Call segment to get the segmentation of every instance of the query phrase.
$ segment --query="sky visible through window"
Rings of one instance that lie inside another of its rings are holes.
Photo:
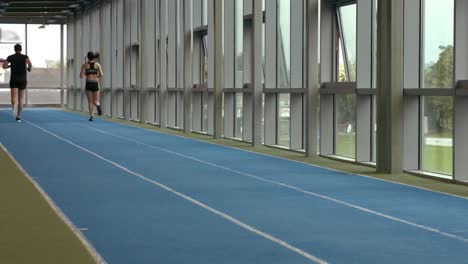
[[[453,33],[454,23],[453,19],[454,9],[454,0],[425,0],[425,9],[424,13],[425,17],[424,21],[425,33],[425,45],[424,54],[425,62],[431,64],[437,62],[440,52],[439,46],[453,45]],[[356,46],[356,4],[345,6],[340,8],[341,14],[342,12],[343,29],[346,36],[346,43],[348,50],[355,50]],[[355,62],[356,59],[353,54],[348,54],[350,61]],[[343,64],[342,59],[339,64]]]
[[[20,42],[23,46],[23,54],[27,54],[33,63],[33,67],[43,68],[47,67],[48,62],[60,60],[60,25],[49,25],[42,29],[39,28],[40,25],[32,24],[28,25],[28,46],[25,45],[25,24],[0,24],[1,33],[2,31],[0,57],[4,60],[8,56],[14,53],[14,45]]]
[[[438,60],[440,52],[439,46],[453,45],[454,15],[454,0],[425,0],[425,17],[424,21],[425,31],[425,47],[424,52],[425,62],[433,64]]]
[[[35,67],[42,68],[47,68],[47,61],[60,61],[60,25],[49,25],[42,29],[37,28],[41,25],[28,25],[28,55],[33,63]]]

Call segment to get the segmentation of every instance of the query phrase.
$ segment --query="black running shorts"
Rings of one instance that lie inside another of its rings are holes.
[[[96,92],[99,91],[99,83],[97,82],[86,82],[86,85],[85,90],[88,91]]]
[[[10,80],[10,88],[18,88],[20,90],[25,90],[27,85],[27,81],[25,80]]]

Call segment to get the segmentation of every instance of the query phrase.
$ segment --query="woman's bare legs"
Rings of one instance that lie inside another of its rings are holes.
[[[90,121],[92,121],[93,117],[94,105],[94,99],[93,92],[91,91],[86,91],[86,95],[88,100],[88,108],[90,117]]]
[[[102,111],[100,105],[100,91],[95,91],[97,92],[93,92],[93,102],[95,106],[96,106],[98,111],[98,115],[102,115]]]

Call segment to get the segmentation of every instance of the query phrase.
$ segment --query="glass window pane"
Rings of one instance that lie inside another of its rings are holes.
[[[25,24],[0,24],[0,60],[6,60],[8,56],[14,54],[14,44],[23,44],[23,53],[26,53],[25,40]],[[9,87],[10,75],[10,69],[4,69],[0,67],[0,84]]]
[[[48,25],[44,28],[38,28],[42,25],[29,24],[28,26],[28,42],[29,44],[27,48],[29,58],[30,58],[34,68],[28,76],[28,87],[60,87],[60,25]]]
[[[68,58],[67,50],[68,52],[67,43],[67,25],[63,25],[63,33],[62,37],[63,45],[63,58],[62,65],[64,68],[64,75],[67,71],[67,56]],[[65,77],[64,80],[65,82]]]
[[[291,55],[290,48],[290,0],[278,0],[278,27],[277,62],[277,88],[291,88],[290,77],[290,59]]]
[[[344,58],[344,50],[342,44],[341,46],[341,41],[339,41],[338,48],[338,59],[339,65],[338,70],[338,74],[337,79],[338,77],[338,82],[345,82],[349,81],[348,78],[345,67]]]
[[[235,11],[235,51],[236,49],[235,56],[235,88],[243,88],[243,43],[244,39],[243,37],[244,31],[243,18],[244,20],[243,5],[243,0],[236,0],[235,5],[236,10]]]
[[[347,61],[349,73],[349,81],[354,82],[356,81],[356,4],[355,4],[344,6],[339,8],[340,12],[342,25],[343,37],[344,44],[347,57]]]
[[[453,165],[452,161],[453,153],[453,98],[448,96],[432,96],[430,97],[424,97],[422,124],[423,147],[422,160],[422,170],[432,172],[445,174],[449,175],[453,173]]]
[[[203,18],[202,23],[203,25],[207,25],[208,23],[208,0],[202,0],[202,20]]]
[[[336,114],[335,145],[335,155],[342,156],[351,158],[355,158],[355,129],[356,121],[355,115],[356,101],[355,96],[350,94],[339,95],[335,95]]]
[[[208,132],[208,106],[209,94],[205,92],[203,93],[202,94],[202,131],[204,132]]]
[[[208,35],[204,35],[202,39],[202,47],[203,51],[202,56],[202,83],[204,84],[208,84]]]
[[[290,94],[279,94],[278,99],[278,145],[289,147],[290,143]]]
[[[235,102],[235,135],[233,135],[237,138],[242,138],[242,134],[243,114],[243,94],[241,93],[236,93]]]
[[[454,62],[453,58],[454,52],[453,46],[454,42],[453,36],[454,32],[454,0],[424,0],[424,36],[423,59],[424,66],[423,81],[423,88],[453,88],[453,66]]]
[[[377,154],[377,121],[376,117],[377,113],[376,96],[373,96],[372,101],[372,112],[373,110],[372,117],[372,161],[375,162],[376,162]]]

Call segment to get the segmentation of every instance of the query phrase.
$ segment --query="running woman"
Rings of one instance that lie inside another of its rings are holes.
[[[16,121],[21,123],[21,116],[23,109],[25,95],[25,91],[27,84],[27,76],[26,69],[30,72],[32,68],[32,64],[28,56],[21,54],[22,50],[22,46],[20,44],[16,44],[14,47],[15,54],[8,56],[7,60],[2,65],[3,69],[11,68],[10,86],[11,92],[11,102],[13,114],[16,115]]]
[[[86,84],[85,88],[88,101],[89,111],[90,116],[89,121],[94,121],[93,113],[94,111],[94,106],[96,106],[98,113],[98,115],[102,115],[102,110],[100,106],[99,79],[103,77],[103,73],[102,68],[100,64],[95,61],[99,57],[99,53],[95,53],[90,50],[87,55],[88,62],[84,63],[81,69],[80,78],[84,78],[86,75]]]

